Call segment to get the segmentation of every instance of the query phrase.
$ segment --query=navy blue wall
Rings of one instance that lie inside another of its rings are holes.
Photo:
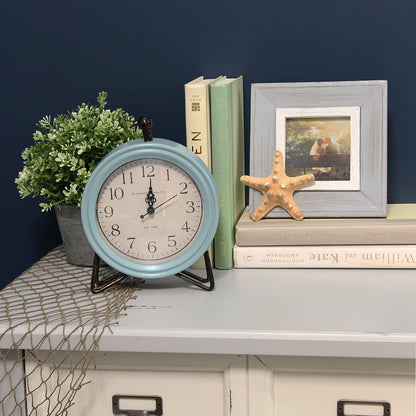
[[[92,103],[100,90],[109,91],[109,107],[121,107],[137,117],[148,113],[155,121],[154,136],[172,138],[184,144],[183,84],[201,74],[207,77],[244,75],[245,85],[247,140],[248,145],[250,84],[256,82],[325,81],[384,79],[389,80],[389,138],[388,187],[390,203],[416,202],[414,165],[416,150],[415,130],[416,64],[414,43],[416,39],[416,2],[412,0],[393,1],[387,0],[312,1],[308,0],[245,0],[200,2],[187,0],[168,1],[106,0],[31,0],[3,2],[0,7],[1,60],[0,71],[1,163],[1,257],[0,287],[8,283],[32,263],[60,242],[53,213],[41,213],[36,199],[20,199],[13,181],[22,167],[20,152],[31,144],[36,122],[46,114],[55,115],[74,108],[83,101]]]

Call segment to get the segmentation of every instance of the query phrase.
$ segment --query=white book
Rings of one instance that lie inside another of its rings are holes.
[[[211,171],[211,127],[210,104],[210,84],[225,77],[219,77],[215,79],[205,79],[202,75],[184,85],[185,97],[185,114],[186,136],[186,144],[187,148],[199,157]],[[199,269],[205,268],[205,262],[203,256],[191,267]],[[213,262],[213,250],[211,245],[209,251],[212,264]]]
[[[400,269],[404,268],[411,269],[416,268],[416,245],[376,245],[372,246],[368,245],[334,246],[240,246],[234,245],[234,260],[235,268],[396,268]]]
[[[185,93],[185,114],[186,136],[186,147],[199,157],[207,166],[211,171],[211,133],[210,100],[210,92],[209,85],[213,82],[222,78],[210,79],[205,79],[201,76],[187,83],[184,85]]]

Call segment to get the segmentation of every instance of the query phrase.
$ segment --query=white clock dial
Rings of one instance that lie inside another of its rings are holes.
[[[101,234],[109,248],[122,257],[134,262],[148,264],[159,264],[169,261],[182,254],[189,247],[199,234],[204,213],[202,199],[198,189],[194,182],[186,172],[176,165],[161,159],[151,158],[133,160],[121,166],[112,173],[104,182],[99,192],[96,205],[97,220]]]

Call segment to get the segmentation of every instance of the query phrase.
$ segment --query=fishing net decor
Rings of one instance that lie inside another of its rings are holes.
[[[116,325],[119,317],[125,314],[130,300],[134,299],[137,288],[134,284],[118,286],[94,295],[90,290],[91,268],[75,266],[67,263],[63,247],[58,247],[49,253],[0,292],[0,414],[6,416],[40,415],[63,416],[68,414],[68,410],[74,402],[78,390],[88,382],[88,369],[94,367],[96,357],[99,352],[99,341],[105,331],[111,331],[111,326]],[[27,373],[25,367],[25,356],[38,364]],[[104,278],[112,271],[108,266],[100,270]],[[36,383],[32,382],[31,374],[35,371],[40,376],[34,378]],[[55,354],[57,350],[66,352],[62,354]]]

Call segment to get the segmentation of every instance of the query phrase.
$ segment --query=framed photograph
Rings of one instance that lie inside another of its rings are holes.
[[[360,184],[360,107],[301,108],[276,108],[276,149],[281,149],[284,155],[285,171],[288,176],[297,176],[308,173],[313,173],[316,181],[304,191],[331,190],[360,190]]]
[[[297,176],[307,173],[312,173],[316,176],[314,183],[295,192],[295,200],[305,217],[385,217],[387,208],[387,81],[353,81],[349,82],[253,84],[251,102],[250,168],[250,176],[267,177],[272,170],[272,156],[275,150],[280,150],[284,155],[285,171],[288,176]],[[249,193],[250,215],[262,201],[262,193],[250,188]],[[286,211],[277,206],[266,217],[288,217]]]

